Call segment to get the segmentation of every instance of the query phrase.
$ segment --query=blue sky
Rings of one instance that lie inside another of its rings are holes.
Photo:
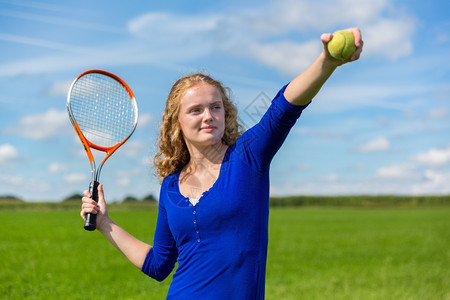
[[[244,127],[252,126],[264,107],[281,87],[311,64],[321,51],[320,34],[354,26],[361,28],[365,44],[363,55],[358,62],[346,65],[337,70],[298,122],[272,164],[272,195],[425,194],[450,194],[450,20],[447,1],[342,0],[214,1],[12,1],[0,1],[0,195],[14,195],[30,201],[57,201],[86,189],[90,178],[90,168],[86,155],[71,126],[66,111],[66,95],[71,82],[79,73],[92,68],[105,69],[122,77],[135,92],[140,114],[139,123],[134,135],[104,166],[101,178],[110,202],[130,195],[137,197],[159,193],[159,182],[153,175],[151,160],[156,151],[157,134],[166,97],[173,82],[182,75],[204,70],[231,88]]]

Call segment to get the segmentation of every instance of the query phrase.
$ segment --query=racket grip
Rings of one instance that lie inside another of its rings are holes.
[[[97,214],[87,213],[86,216],[84,224],[84,229],[88,231],[94,231],[96,228],[96,220]],[[89,189],[92,196],[92,199],[97,202],[98,200],[98,189],[99,183],[98,181],[94,181],[93,185],[91,184]]]

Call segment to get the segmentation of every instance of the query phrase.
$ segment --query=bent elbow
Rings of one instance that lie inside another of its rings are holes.
[[[161,282],[165,280],[170,274],[172,272],[170,272],[166,274],[157,274],[147,275],[159,282]]]
[[[169,259],[162,260],[155,259],[154,255],[153,248],[152,248],[147,255],[147,256],[141,269],[142,272],[148,276],[160,282],[167,278],[173,270],[175,266],[176,256],[174,260],[169,258]]]

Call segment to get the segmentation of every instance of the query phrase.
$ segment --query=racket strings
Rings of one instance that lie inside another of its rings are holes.
[[[91,142],[99,146],[106,147],[111,147],[122,141],[130,135],[134,129],[137,117],[137,111],[133,101],[125,88],[119,82],[108,76],[102,74],[92,73],[81,77],[75,83],[72,89],[70,99],[70,105],[74,120],[78,125],[84,136]]]

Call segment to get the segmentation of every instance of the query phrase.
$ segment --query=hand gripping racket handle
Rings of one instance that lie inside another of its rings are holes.
[[[87,212],[84,224],[84,229],[88,231],[94,231],[96,228],[96,219],[97,215],[96,214],[88,213]],[[92,199],[97,202],[98,202],[98,189],[99,183],[98,181],[94,181],[93,187],[91,183],[90,188],[91,189],[89,189],[92,196]]]

